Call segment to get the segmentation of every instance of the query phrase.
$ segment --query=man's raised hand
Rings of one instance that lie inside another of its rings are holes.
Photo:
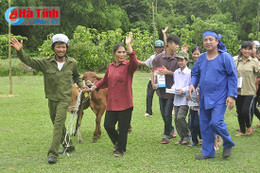
[[[21,50],[23,47],[23,41],[22,39],[20,43],[16,38],[13,38],[10,42],[10,46],[14,47],[17,51]]]

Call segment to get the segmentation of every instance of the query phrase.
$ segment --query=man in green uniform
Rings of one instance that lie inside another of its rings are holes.
[[[72,92],[72,81],[76,82],[83,91],[87,88],[83,83],[79,73],[77,69],[77,63],[73,58],[69,58],[66,54],[69,44],[69,40],[67,36],[63,34],[57,34],[52,37],[51,43],[51,47],[55,54],[55,56],[53,56],[41,59],[34,59],[27,56],[23,50],[23,40],[20,42],[15,38],[10,41],[10,45],[16,49],[19,59],[27,65],[39,71],[42,71],[44,75],[44,80],[45,96],[48,100],[48,102],[50,117],[54,127],[53,134],[53,138],[50,147],[48,151],[48,163],[55,164],[57,160],[58,154],[62,154],[64,152],[70,152],[75,150],[75,148],[71,141],[66,140],[66,143],[63,143],[66,134],[65,123],[67,112],[71,98]],[[61,142],[63,146],[63,150],[59,151],[58,152]]]

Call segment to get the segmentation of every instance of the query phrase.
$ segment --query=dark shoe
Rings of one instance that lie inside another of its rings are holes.
[[[124,152],[116,151],[114,155],[116,157],[120,157],[124,155]]]
[[[229,148],[223,148],[223,153],[222,154],[223,158],[227,158],[231,156],[232,154],[232,147],[227,147]]]
[[[197,155],[194,157],[198,160],[202,160],[209,159],[212,157],[208,157],[203,155]]]
[[[168,138],[164,137],[161,142],[161,144],[166,144],[170,143],[170,140]]]
[[[51,156],[50,158],[49,156],[48,163],[51,164],[55,164],[57,162],[57,158],[53,156]]]
[[[65,152],[69,153],[75,151],[75,147],[73,146],[68,147],[70,148],[63,148],[62,150],[58,151],[59,156],[61,154],[67,153]]]

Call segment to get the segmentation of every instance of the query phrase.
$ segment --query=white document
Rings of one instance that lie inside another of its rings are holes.
[[[173,88],[169,89],[167,87],[165,92],[171,94],[175,94],[175,89]]]
[[[237,88],[242,88],[242,77],[238,77],[237,82]]]

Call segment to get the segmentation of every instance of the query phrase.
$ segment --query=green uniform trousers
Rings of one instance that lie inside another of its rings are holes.
[[[65,123],[67,115],[67,111],[69,106],[69,102],[67,101],[58,101],[48,100],[49,111],[50,113],[50,117],[54,127],[53,132],[53,137],[50,148],[49,147],[48,153],[48,157],[55,156],[53,157],[57,157],[58,155],[58,151],[60,146],[63,142],[65,137],[66,132]],[[66,139],[70,146],[73,146],[72,141],[68,141],[68,138]],[[66,147],[66,143],[65,144],[64,142],[63,147]]]

